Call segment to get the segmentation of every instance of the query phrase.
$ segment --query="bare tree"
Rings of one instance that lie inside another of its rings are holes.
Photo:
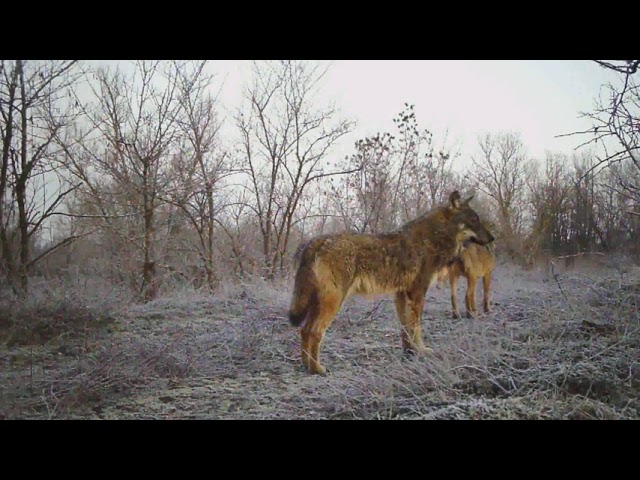
[[[171,181],[171,167],[172,149],[179,134],[177,120],[183,109],[177,94],[177,76],[182,64],[178,63],[163,66],[163,62],[137,61],[132,75],[128,76],[121,72],[99,69],[93,77],[98,84],[92,87],[96,105],[89,105],[84,109],[93,130],[93,136],[83,134],[75,149],[67,149],[69,167],[76,178],[83,182],[85,195],[91,197],[105,227],[109,227],[129,248],[133,247],[142,259],[141,281],[137,284],[145,301],[156,296],[156,245],[159,209],[166,203],[165,196]]]
[[[605,84],[604,93],[599,96],[593,111],[581,114],[593,123],[588,130],[563,134],[558,136],[586,136],[587,140],[578,146],[576,150],[586,146],[594,147],[589,162],[578,165],[574,186],[581,204],[580,215],[574,215],[575,221],[571,228],[576,229],[575,238],[583,249],[585,242],[591,244],[598,243],[600,247],[609,250],[627,242],[633,249],[637,226],[640,222],[640,159],[638,153],[640,130],[640,91],[637,76],[640,60],[603,61],[595,60],[598,65],[619,75],[616,82]]]
[[[397,144],[396,148],[399,161],[396,192],[393,199],[394,207],[401,212],[401,218],[398,219],[401,223],[411,219],[445,200],[454,182],[453,166],[452,162],[456,155],[448,141],[446,132],[440,143],[436,143],[433,133],[426,129],[420,129],[414,110],[414,105],[405,104],[405,109],[394,119],[397,129]]]
[[[77,84],[82,75],[75,61],[29,62],[22,60],[0,62],[0,133],[1,137],[0,190],[0,266],[15,293],[25,296],[28,291],[28,277],[30,269],[39,261],[61,246],[73,240],[73,237],[64,238],[49,247],[33,258],[32,251],[40,233],[68,195],[74,191],[77,185],[68,183],[61,168],[60,157],[61,151],[54,140],[64,131],[72,127],[79,113],[70,99],[72,90]]]
[[[599,60],[595,60],[596,63],[605,68],[627,75],[632,75],[636,73],[640,64],[640,60],[630,60],[616,61],[617,63]]]
[[[619,179],[624,178],[628,182],[640,185],[640,171],[630,162],[612,165],[604,172],[597,177],[599,194],[599,201],[598,220],[603,232],[602,247],[608,251],[612,251],[624,248],[637,254],[640,250],[633,240],[640,230],[640,216],[627,214],[635,208],[634,201],[619,186]]]
[[[332,179],[330,188],[336,209],[342,217],[346,228],[358,231],[380,232],[392,228],[409,219],[413,218],[444,199],[454,180],[452,165],[453,154],[445,139],[440,148],[436,148],[433,133],[419,128],[413,105],[405,104],[405,108],[394,119],[397,129],[394,133],[383,133],[360,140],[355,144],[356,152],[345,160],[341,167],[346,170],[353,169],[354,173],[339,179]]]
[[[569,179],[569,159],[567,155],[556,153],[548,153],[541,172],[536,168],[528,168],[526,179],[530,207],[532,214],[532,227],[531,236],[537,240],[536,245],[555,253],[562,253],[569,243],[570,235],[570,221],[571,191]]]
[[[204,73],[205,62],[193,65],[189,70],[186,66],[177,69],[178,100],[182,107],[182,113],[177,122],[183,143],[173,162],[174,180],[175,184],[170,193],[170,202],[179,208],[196,234],[196,240],[193,245],[206,272],[206,283],[212,290],[217,282],[215,259],[217,227],[220,223],[219,214],[228,204],[222,193],[222,180],[234,172],[229,163],[229,157],[223,149],[219,138],[220,124],[216,110],[216,98],[213,93],[213,76]]]
[[[526,194],[525,183],[525,166],[527,162],[524,144],[518,134],[512,133],[501,133],[497,134],[487,134],[479,140],[479,153],[472,157],[474,168],[471,175],[478,181],[478,189],[494,200],[498,213],[498,218],[500,229],[500,236],[508,242],[514,242],[521,231]],[[517,249],[514,244],[510,248]]]
[[[571,229],[569,242],[574,253],[584,252],[593,248],[599,242],[603,241],[604,237],[598,224],[599,216],[598,208],[599,204],[599,196],[593,167],[595,160],[589,152],[579,156],[573,156],[575,177],[572,181],[571,196]]]
[[[299,205],[309,185],[318,180],[345,172],[327,168],[326,157],[332,146],[351,129],[351,123],[337,118],[337,110],[332,106],[320,109],[314,103],[320,81],[327,71],[319,66],[300,61],[254,63],[254,82],[246,89],[245,97],[249,105],[248,114],[239,113],[235,121],[241,134],[241,148],[242,168],[248,179],[247,187],[252,197],[252,208],[258,220],[262,239],[262,250],[265,276],[272,279],[277,271],[283,269],[295,216]]]
[[[359,140],[355,143],[356,152],[341,164],[341,169],[353,172],[341,178],[330,179],[330,190],[334,205],[343,220],[346,229],[361,232],[376,233],[389,228],[395,224],[395,212],[393,202],[393,197],[397,190],[397,184],[393,167],[393,153],[392,136],[388,133]]]
[[[222,246],[221,251],[231,262],[232,270],[236,278],[244,278],[253,274],[257,262],[253,253],[256,249],[253,245],[257,228],[256,218],[249,206],[251,201],[250,192],[244,188],[234,191],[234,200],[221,214],[218,225],[227,242]]]
[[[582,115],[592,121],[592,127],[585,131],[566,134],[560,136],[586,135],[590,138],[578,147],[594,144],[602,146],[604,153],[598,156],[590,169],[584,172],[585,175],[613,165],[630,163],[636,171],[640,171],[640,157],[638,152],[640,135],[640,86],[637,81],[637,72],[640,60],[630,60],[614,62],[596,61],[599,65],[622,75],[619,82],[606,85],[604,97],[598,98],[594,110]],[[616,180],[616,188],[620,193],[629,197],[635,205],[640,205],[640,186],[633,177],[618,176]],[[627,212],[632,215],[640,215],[636,209],[632,208]],[[615,171],[620,172],[627,171],[623,168]]]

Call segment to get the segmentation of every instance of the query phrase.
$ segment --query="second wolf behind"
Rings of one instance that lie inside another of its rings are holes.
[[[467,289],[465,297],[466,314],[470,319],[477,315],[475,292],[478,278],[482,278],[484,291],[483,306],[485,314],[490,312],[490,292],[492,272],[495,266],[495,255],[492,244],[484,246],[474,243],[465,242],[460,254],[452,261],[440,270],[438,274],[438,288],[448,277],[451,291],[452,317],[460,318],[457,301],[457,279],[463,275],[467,281]]]

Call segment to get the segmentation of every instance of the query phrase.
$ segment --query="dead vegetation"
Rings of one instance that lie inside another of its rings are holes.
[[[115,311],[106,300],[101,305],[77,292],[53,300],[54,292],[48,292],[48,311],[42,303],[3,311],[0,394],[0,413],[11,419],[65,418],[238,419],[630,419],[640,416],[639,303],[640,284],[635,273],[623,279],[610,270],[558,274],[556,281],[543,282],[541,274],[499,265],[495,281],[494,311],[475,320],[452,320],[448,314],[449,296],[447,290],[429,290],[423,320],[425,340],[435,351],[427,357],[403,358],[392,301],[349,299],[327,334],[325,361],[330,373],[326,378],[305,374],[298,364],[299,336],[285,319],[291,287],[287,283],[274,287],[266,283],[234,286],[213,296],[184,291],[146,304]],[[18,330],[16,320],[25,322]]]
[[[108,295],[101,298],[95,295],[87,295],[86,285],[82,288],[62,282],[47,282],[39,285],[26,301],[10,294],[0,295],[0,342],[5,343],[7,347],[20,346],[42,346],[52,342],[62,342],[67,339],[75,339],[97,329],[110,327],[115,322],[119,303],[118,296],[122,301],[122,296],[113,291]]]

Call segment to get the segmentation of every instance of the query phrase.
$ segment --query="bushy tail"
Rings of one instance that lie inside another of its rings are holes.
[[[294,326],[300,326],[305,320],[312,308],[316,308],[318,303],[317,292],[314,271],[303,261],[296,273],[293,296],[291,302],[289,313],[289,317],[290,323]]]

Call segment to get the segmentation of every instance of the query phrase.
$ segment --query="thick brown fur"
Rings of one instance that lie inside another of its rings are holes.
[[[465,298],[466,313],[469,318],[475,317],[477,313],[475,293],[477,279],[482,277],[484,293],[483,304],[485,314],[490,312],[490,294],[491,278],[495,263],[495,257],[492,245],[482,246],[475,243],[464,244],[459,256],[443,267],[438,273],[438,288],[448,277],[450,284],[451,292],[452,314],[454,318],[460,318],[457,301],[457,279],[462,276],[466,277],[467,287]]]
[[[477,214],[469,205],[472,196],[463,202],[457,190],[450,195],[449,204],[435,209],[391,232],[377,235],[349,233],[325,235],[308,241],[300,253],[300,263],[296,275],[289,316],[292,325],[301,327],[301,353],[303,365],[313,373],[324,374],[327,370],[320,364],[319,355],[320,347],[326,331],[345,300],[352,295],[394,294],[397,315],[402,326],[402,346],[407,353],[428,351],[422,340],[420,323],[426,291],[435,279],[437,272],[458,254],[463,241],[469,240],[482,244],[489,244],[495,239],[481,222]]]

